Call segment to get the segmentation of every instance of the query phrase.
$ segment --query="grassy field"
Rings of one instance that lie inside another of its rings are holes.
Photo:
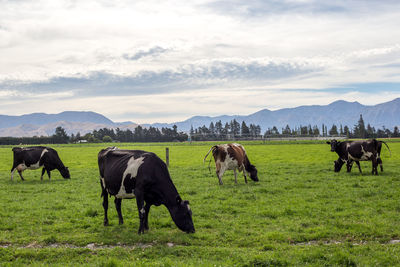
[[[17,174],[10,182],[10,171],[12,164],[11,146],[0,146],[0,266],[36,265],[67,266],[85,265],[94,266],[268,266],[333,266],[400,266],[400,159],[400,143],[388,141],[393,156],[384,147],[382,159],[385,170],[377,176],[371,175],[371,162],[362,162],[363,175],[355,167],[350,174],[343,170],[339,173],[333,173],[333,161],[338,158],[328,145],[321,142],[290,143],[278,142],[263,144],[259,142],[244,142],[251,162],[258,168],[260,182],[245,184],[242,175],[238,175],[238,184],[234,183],[233,171],[227,171],[223,177],[224,185],[219,187],[213,163],[211,173],[202,160],[213,143],[175,144],[116,144],[122,149],[140,149],[155,152],[165,161],[165,147],[170,149],[170,174],[182,198],[190,201],[196,233],[187,235],[176,228],[165,206],[152,207],[149,217],[149,231],[143,235],[138,235],[139,220],[135,200],[124,200],[121,207],[126,224],[118,226],[118,218],[112,200],[109,209],[110,226],[103,227],[103,212],[96,155],[100,149],[113,144],[54,145],[64,163],[71,170],[71,180],[64,180],[57,171],[52,171],[52,180],[45,179],[40,181],[41,170],[23,172],[27,181],[21,181]]]

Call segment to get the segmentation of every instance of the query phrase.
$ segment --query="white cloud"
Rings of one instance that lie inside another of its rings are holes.
[[[340,0],[328,2],[309,0],[265,1],[257,0],[241,1],[112,1],[52,1],[48,0],[30,1],[3,1],[0,11],[0,98],[0,114],[61,111],[67,109],[90,109],[101,112],[101,107],[110,97],[122,103],[135,98],[143,119],[165,121],[200,114],[232,114],[232,101],[241,101],[234,113],[245,114],[264,107],[279,108],[342,99],[370,102],[374,99],[378,101],[398,96],[395,89],[364,93],[350,92],[343,94],[323,91],[310,93],[301,89],[323,89],[353,84],[386,82],[399,83],[400,36],[398,32],[400,25],[400,4],[396,1],[348,1]],[[114,120],[125,119],[136,120],[128,105],[120,104],[117,112],[107,112]],[[92,96],[92,106],[79,105],[81,95]],[[49,100],[44,107],[34,96]],[[196,90],[196,95],[187,97],[188,89]],[[24,104],[18,109],[13,108],[15,103]],[[281,89],[299,89],[295,91],[281,91]],[[15,96],[25,96],[16,101]],[[186,108],[188,100],[193,104]],[[215,101],[220,101],[216,110]]]

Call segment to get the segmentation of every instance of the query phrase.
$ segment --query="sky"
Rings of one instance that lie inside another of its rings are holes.
[[[138,123],[175,122],[184,120],[196,115],[214,116],[223,115],[247,115],[266,108],[272,110],[307,105],[325,105],[337,100],[356,101],[366,105],[374,105],[400,97],[400,0],[335,0],[329,1],[307,0],[190,0],[137,1],[119,0],[110,1],[100,0],[0,0],[0,115],[19,115],[37,112],[54,113],[73,110],[98,112],[117,122],[130,121]]]

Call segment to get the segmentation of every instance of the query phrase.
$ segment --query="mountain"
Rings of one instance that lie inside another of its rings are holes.
[[[171,127],[175,124],[178,128],[178,130],[188,132],[192,125],[194,129],[204,125],[208,127],[211,122],[216,122],[220,120],[224,124],[234,119],[240,122],[245,121],[247,125],[252,124],[260,125],[263,132],[269,128],[275,126],[280,129],[288,125],[292,128],[300,126],[317,125],[320,129],[323,123],[329,128],[334,124],[338,126],[342,125],[346,125],[352,128],[358,121],[361,113],[363,116],[364,122],[376,128],[380,128],[385,127],[391,129],[395,126],[400,126],[400,97],[391,101],[372,106],[363,105],[357,102],[349,102],[341,100],[332,103],[328,105],[319,105],[301,106],[293,108],[286,108],[273,111],[266,109],[261,110],[255,113],[245,116],[240,115],[208,117],[209,116],[195,116],[184,121],[172,123],[159,123],[149,124],[146,126],[161,127]]]
[[[119,128],[123,130],[136,128],[137,124],[129,121],[125,122],[117,123],[98,113],[83,111],[66,111],[56,114],[36,113],[17,116],[0,115],[0,136],[28,137],[33,136],[49,136],[54,134],[56,128],[59,126],[63,127],[69,135],[79,133],[82,135],[103,128],[112,128],[114,129]]]
[[[269,128],[276,126],[279,130],[287,125],[292,128],[300,126],[317,125],[320,129],[323,123],[329,128],[334,124],[338,126],[342,125],[346,125],[352,128],[358,121],[361,113],[365,123],[377,128],[385,127],[391,129],[395,126],[400,126],[400,97],[391,101],[371,106],[363,105],[357,102],[349,102],[341,100],[332,103],[328,105],[319,105],[301,106],[293,108],[286,108],[273,111],[264,109],[249,115],[225,115],[213,117],[205,116],[194,116],[184,121],[172,123],[165,123],[143,124],[144,127],[152,126],[158,128],[165,127],[172,128],[173,125],[177,125],[179,131],[189,132],[191,127],[196,128],[200,127],[204,125],[208,127],[211,122],[216,122],[220,120],[224,124],[234,119],[240,122],[245,121],[247,125],[252,124],[260,125],[263,133]],[[119,128],[123,130],[128,129],[133,130],[138,125],[130,121],[117,123],[100,114],[93,112],[71,111],[66,111],[58,114],[54,114],[36,113],[19,116],[12,116],[0,115],[0,136],[12,136],[16,137],[39,136],[48,136],[54,134],[56,127],[60,126],[64,128],[68,134],[76,134],[78,131],[82,135],[97,129],[106,128]]]

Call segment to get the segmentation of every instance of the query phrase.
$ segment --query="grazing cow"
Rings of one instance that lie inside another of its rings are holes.
[[[192,219],[192,213],[190,209],[188,201],[182,200],[170,177],[166,164],[154,153],[138,150],[122,150],[112,147],[100,151],[98,155],[98,162],[100,174],[100,182],[102,191],[104,214],[104,225],[107,226],[108,222],[107,212],[108,208],[108,195],[115,197],[115,204],[119,219],[119,224],[123,224],[123,219],[121,211],[121,205],[122,199],[136,198],[137,206],[139,214],[140,224],[138,232],[140,234],[149,229],[148,224],[148,217],[151,205],[158,206],[162,204],[167,207],[173,220],[179,229],[188,233],[194,233],[195,230]]]
[[[11,180],[13,180],[13,176],[16,169],[17,170],[22,180],[24,180],[22,173],[25,169],[37,169],[43,166],[41,177],[41,180],[43,180],[43,176],[46,170],[50,180],[50,171],[58,169],[63,178],[68,179],[70,178],[70,174],[68,168],[64,166],[58,155],[57,151],[49,147],[37,146],[22,148],[24,147],[15,147],[12,149],[14,158],[13,161],[13,166],[11,170]]]
[[[335,161],[335,167],[334,171],[339,172],[343,164],[346,162],[347,172],[351,172],[351,167],[354,161],[355,161],[358,166],[360,173],[361,171],[359,161],[372,161],[372,174],[378,174],[377,168],[378,164],[382,164],[382,162],[380,158],[380,148],[378,153],[379,143],[384,141],[377,141],[376,139],[361,141],[345,141],[341,142],[334,139],[326,143],[331,145],[331,152],[336,152],[339,156],[338,160]],[[381,170],[383,170],[382,165],[381,166]]]
[[[247,182],[246,172],[250,174],[250,178],[254,181],[259,181],[257,174],[257,170],[255,166],[251,164],[246,154],[244,147],[239,144],[234,143],[230,144],[214,145],[208,152],[204,158],[203,163],[211,151],[215,161],[216,167],[216,173],[219,180],[219,184],[222,185],[222,176],[226,170],[233,170],[235,177],[235,183],[237,183],[237,176],[236,169],[243,172],[245,183]]]
[[[391,151],[389,147],[386,142],[378,140],[377,139],[378,144],[377,149],[377,164],[380,165],[381,172],[383,172],[383,163],[381,157],[382,142],[386,146],[390,153],[391,155]],[[354,161],[350,160],[346,163],[347,171],[350,172]],[[355,161],[358,167],[360,173],[362,173],[360,163],[359,165],[359,161]],[[341,158],[337,159],[340,160],[340,159]]]

